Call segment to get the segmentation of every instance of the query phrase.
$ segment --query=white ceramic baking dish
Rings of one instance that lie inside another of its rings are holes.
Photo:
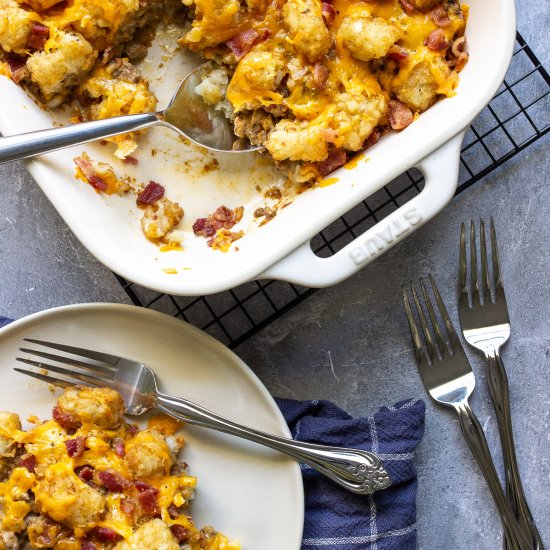
[[[466,36],[471,59],[461,73],[457,94],[436,104],[404,131],[385,136],[354,169],[341,168],[334,175],[339,181],[332,185],[308,191],[300,195],[271,221],[260,228],[251,213],[266,202],[257,188],[266,189],[279,177],[253,154],[246,156],[218,155],[215,160],[209,154],[185,145],[166,129],[152,129],[144,137],[137,155],[140,161],[136,168],[115,163],[104,147],[97,144],[60,151],[29,161],[28,168],[46,195],[82,243],[99,261],[128,280],[159,291],[179,295],[196,295],[218,292],[256,278],[275,278],[315,287],[332,285],[350,276],[424,224],[444,207],[454,194],[457,184],[460,147],[465,129],[490,100],[503,80],[512,55],[515,36],[515,12],[513,0],[471,0]],[[186,235],[183,251],[160,252],[158,247],[144,238],[139,227],[140,212],[129,197],[106,197],[98,194],[89,186],[75,179],[72,158],[84,150],[93,158],[110,161],[120,173],[128,173],[144,181],[152,179],[166,185],[168,197],[177,199],[186,211],[182,225]],[[313,253],[309,241],[315,234],[410,167],[417,167],[426,178],[423,191],[330,258],[320,258]],[[0,132],[7,135],[48,127],[52,118],[19,88],[6,78],[0,77]],[[246,207],[242,225],[247,234],[226,253],[210,250],[203,239],[194,236],[191,227],[194,220],[209,213],[221,204]],[[152,59],[143,67],[153,78],[153,85],[162,106],[173,92],[176,78],[185,75],[196,61],[179,51],[165,64],[163,77],[156,74],[162,52],[153,52]]]

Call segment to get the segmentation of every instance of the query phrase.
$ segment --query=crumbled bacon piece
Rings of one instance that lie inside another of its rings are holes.
[[[451,21],[448,15],[448,13],[443,4],[439,4],[430,11],[429,15],[430,17],[438,27],[445,28],[451,25]]]
[[[426,45],[430,50],[435,51],[441,51],[445,49],[450,45],[444,33],[441,29],[437,29],[431,32],[428,36],[424,41],[424,45]]]
[[[148,490],[153,489],[153,487],[145,482],[141,481],[137,480],[139,481],[134,482],[134,485],[136,489],[140,492],[144,492]]]
[[[192,227],[195,235],[199,235],[207,237],[213,236],[216,230],[213,225],[208,223],[210,219],[206,218],[198,218],[194,223]]]
[[[323,63],[317,62],[314,66],[313,78],[316,89],[321,91],[325,89],[327,80],[329,76],[330,72],[328,68]]]
[[[89,159],[83,155],[73,159],[75,163],[91,186],[100,191],[106,191],[108,188],[108,186],[104,179],[96,173],[92,164]]]
[[[136,158],[132,156],[126,156],[123,160],[124,163],[127,164],[133,165],[137,165],[139,164],[139,160]]]
[[[74,428],[79,426],[79,422],[69,413],[62,411],[58,405],[55,405],[52,410],[52,416],[55,421],[62,427],[66,429]]]
[[[94,473],[94,468],[88,465],[86,465],[76,469],[75,472],[79,478],[83,481],[88,484],[92,482]]]
[[[372,146],[378,142],[380,138],[382,133],[379,127],[375,127],[369,136],[365,141],[363,145],[364,150],[365,149]]]
[[[131,482],[129,481],[116,471],[112,469],[107,469],[109,470],[99,472],[98,477],[101,482],[109,491],[114,492],[122,492],[124,488],[130,487]]]
[[[151,516],[156,516],[161,513],[157,498],[159,491],[155,488],[146,483],[141,481],[134,482],[134,484],[139,493],[137,497],[141,508],[144,513]]]
[[[50,35],[50,31],[49,27],[38,22],[34,21],[31,25],[27,41],[27,47],[38,50],[42,50],[44,46]]]
[[[67,440],[64,442],[68,453],[69,457],[78,457],[82,455],[85,449],[85,443],[86,439],[81,436],[74,439]]]
[[[165,190],[163,186],[151,180],[148,185],[139,193],[137,197],[136,202],[138,206],[147,206],[152,204],[161,199],[164,195]]]
[[[167,510],[169,514],[172,519],[175,519],[181,515],[182,513],[179,507],[177,507],[173,502],[167,509]]]
[[[270,36],[270,31],[266,28],[261,34],[254,29],[248,29],[241,32],[226,42],[226,44],[233,52],[237,61],[241,60],[250,50],[255,45],[262,41],[266,40]]]
[[[125,447],[124,442],[123,440],[119,438],[115,438],[113,441],[113,447],[115,451],[118,456],[123,457],[125,456]]]
[[[385,56],[396,61],[402,61],[408,58],[409,54],[407,50],[400,46],[394,44],[393,47],[392,45]]]
[[[397,130],[401,130],[407,127],[413,120],[413,115],[411,110],[406,106],[402,103],[396,100],[390,100],[388,103],[388,115],[390,123],[392,129]]]
[[[233,210],[230,209],[225,206],[220,206],[207,218],[198,218],[193,225],[193,230],[196,236],[212,237],[220,229],[231,229],[242,218],[243,210],[242,206],[238,207]]]
[[[399,2],[404,12],[408,15],[412,15],[414,11],[414,7],[410,0],[399,0]]]
[[[170,531],[171,529],[172,534],[180,544],[184,542],[188,542],[190,534],[188,530],[182,525],[175,524],[175,525],[170,526]]]
[[[326,25],[329,26],[332,24],[335,18],[336,13],[331,3],[327,2],[322,2],[322,15],[324,19]]]
[[[17,84],[22,80],[29,75],[29,71],[26,65],[26,58],[13,54],[6,54],[6,62],[7,62],[11,72],[11,77],[13,81]]]
[[[27,453],[18,458],[16,462],[18,466],[26,468],[30,472],[34,474],[37,463],[35,455]]]
[[[465,40],[467,39],[463,36],[456,39],[453,43],[450,51],[447,52],[448,62],[449,66],[453,67],[458,72],[460,72],[468,60],[469,54],[465,50],[466,43]]]
[[[97,538],[105,542],[115,542],[123,538],[117,532],[110,528],[102,527],[97,527],[95,531]]]
[[[139,427],[137,425],[133,424],[129,424],[127,427],[127,430],[129,434],[133,436],[134,435],[139,431]]]
[[[335,149],[330,151],[328,157],[323,161],[315,163],[319,172],[323,177],[330,173],[344,164],[347,160],[347,156],[346,152],[340,149]]]

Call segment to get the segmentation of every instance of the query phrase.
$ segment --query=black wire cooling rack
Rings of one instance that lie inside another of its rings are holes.
[[[523,150],[550,130],[550,76],[518,32],[513,58],[504,82],[493,99],[474,121],[467,133],[462,146],[458,193],[470,186]],[[235,347],[318,290],[305,288],[281,281],[252,281],[228,291],[208,296],[196,297],[179,297],[163,294],[146,289],[115,275],[134,304],[158,310],[183,319],[205,330],[230,347]],[[312,240],[313,250],[322,257],[331,255],[421,191],[424,179],[418,170],[411,170],[394,180],[329,226]]]

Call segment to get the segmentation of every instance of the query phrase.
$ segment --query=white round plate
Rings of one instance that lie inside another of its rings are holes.
[[[165,392],[190,399],[236,421],[282,436],[290,436],[286,423],[273,399],[257,377],[239,358],[219,342],[200,330],[182,321],[158,312],[132,306],[109,304],[88,304],[62,307],[44,311],[17,321],[0,330],[0,387],[3,388],[0,409],[20,413],[23,422],[32,413],[43,419],[51,418],[51,410],[56,398],[47,384],[26,377],[13,370],[24,337],[36,338],[89,348],[142,361],[154,369]],[[304,509],[303,489],[299,464],[269,449],[203,428],[186,426],[183,431],[186,441],[182,457],[190,466],[190,473],[199,479],[191,512],[198,526],[212,525],[232,539],[240,539],[243,550],[298,550],[301,544]]]

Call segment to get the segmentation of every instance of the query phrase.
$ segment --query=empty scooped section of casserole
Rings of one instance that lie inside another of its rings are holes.
[[[349,155],[364,148],[374,131],[402,130],[440,97],[454,95],[459,72],[468,57],[463,48],[467,9],[453,0],[434,1],[382,0],[359,1],[355,0],[302,0],[241,2],[232,20],[234,35],[227,40],[227,32],[206,36],[203,31],[222,23],[218,10],[206,10],[204,1],[196,0],[192,29],[181,40],[182,44],[198,50],[232,72],[225,96],[232,105],[236,135],[264,146],[279,166],[300,182],[324,176],[328,160],[337,158],[343,164]],[[215,103],[206,96],[205,101]]]
[[[171,423],[154,419],[149,428],[142,430],[124,421],[124,404],[119,394],[108,388],[73,388],[66,389],[53,408],[53,420],[41,421],[34,417],[28,419],[33,425],[28,431],[23,431],[18,415],[0,411],[0,549],[45,548],[93,550],[128,550],[148,548],[199,550],[238,550],[240,546],[209,526],[198,530],[189,513],[197,479],[188,474],[186,464],[177,458],[185,440],[170,428]]]

